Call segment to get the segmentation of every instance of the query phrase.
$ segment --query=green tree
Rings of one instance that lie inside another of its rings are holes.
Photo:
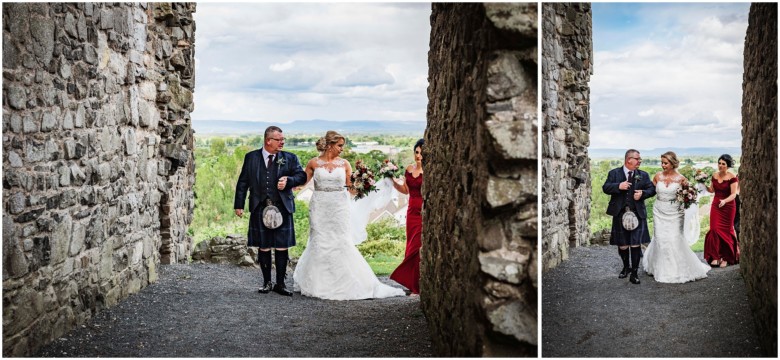
[[[687,165],[678,169],[679,173],[684,176],[688,179],[689,183],[695,183],[694,178],[694,177],[696,170],[691,165]]]
[[[211,140],[210,147],[211,155],[214,156],[218,156],[225,153],[227,148],[224,139],[220,138],[216,138]]]

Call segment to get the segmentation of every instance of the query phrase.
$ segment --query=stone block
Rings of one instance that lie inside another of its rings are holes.
[[[16,192],[11,195],[8,200],[8,204],[7,208],[10,213],[16,215],[21,213],[25,210],[26,206],[26,196],[20,192]]]
[[[491,62],[488,68],[488,85],[487,90],[488,100],[492,102],[509,99],[513,97],[519,96],[530,86],[534,84],[530,77],[523,68],[517,58],[510,52],[499,52]]]
[[[74,124],[75,128],[83,128],[85,124],[86,112],[86,110],[83,104],[80,104],[77,109],[74,119]]]
[[[36,18],[35,21],[30,21],[30,32],[33,48],[32,46],[33,53],[40,64],[48,65],[52,60],[54,49],[54,35],[55,25],[52,19],[46,18]]]
[[[508,260],[498,256],[488,255],[496,253],[495,251],[488,254],[480,253],[479,257],[480,267],[483,272],[490,275],[499,280],[515,284],[519,284],[525,279],[527,275],[525,272],[525,263],[523,262],[512,260]],[[527,256],[523,259],[527,262],[528,258]]]
[[[144,127],[148,127],[150,130],[157,129],[160,119],[160,115],[158,109],[151,103],[147,101],[141,101],[139,104],[139,124]]]
[[[537,37],[537,25],[538,19],[536,3],[485,3],[484,5],[487,18],[498,28],[512,33],[516,33],[520,36],[527,37],[533,39]]]
[[[143,257],[144,249],[144,243],[140,241],[134,245],[131,257],[131,263],[132,265],[136,265],[140,263]]]
[[[24,165],[20,155],[14,151],[10,151],[9,153],[8,151],[8,159],[11,166],[11,167],[18,168],[23,166]]]
[[[124,134],[125,153],[128,155],[132,155],[136,154],[137,150],[137,146],[135,132],[133,129],[128,129]]]
[[[40,128],[40,125],[38,121],[33,117],[29,115],[25,115],[23,118],[23,131],[25,134],[36,133],[34,132],[39,132]]]
[[[526,201],[530,198],[536,195],[536,184],[535,186],[536,177],[525,176],[518,180],[499,178],[491,175],[488,180],[487,189],[487,200],[490,205],[495,208],[514,203],[522,203]]]
[[[511,336],[520,341],[536,346],[538,343],[538,338],[537,333],[538,323],[536,317],[532,315],[536,313],[536,309],[531,308],[521,300],[517,300],[503,304],[488,313],[488,318],[493,326],[493,330],[506,335]]]
[[[70,185],[71,177],[71,172],[69,167],[64,165],[58,168],[59,176],[60,176],[59,181],[60,186],[68,186]]]
[[[149,283],[153,283],[157,281],[158,277],[157,268],[157,263],[154,258],[148,258],[146,261],[147,268],[148,274],[148,281]]]
[[[10,85],[7,92],[8,98],[8,103],[13,109],[22,110],[26,108],[27,98],[26,92],[23,86],[17,85]]]

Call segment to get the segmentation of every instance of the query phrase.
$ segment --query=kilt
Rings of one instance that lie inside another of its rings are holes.
[[[631,231],[625,230],[622,225],[622,218],[624,211],[621,211],[619,215],[613,217],[610,241],[610,245],[625,246],[634,246],[643,244],[651,241],[647,224],[647,219],[639,219],[639,224],[637,228]]]
[[[263,224],[262,215],[265,206],[260,205],[250,214],[248,234],[248,242],[247,246],[252,246],[262,248],[289,248],[295,246],[295,237],[294,222],[292,214],[287,211],[283,204],[277,204],[283,219],[282,225],[275,229],[269,229]]]

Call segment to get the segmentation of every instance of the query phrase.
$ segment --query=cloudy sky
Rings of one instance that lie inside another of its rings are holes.
[[[226,120],[286,122],[312,119],[335,120],[392,120],[425,121],[427,101],[427,57],[431,7],[429,3],[398,3],[392,4],[370,3],[198,3],[196,15],[196,68],[195,111],[191,114],[194,120]]]
[[[741,143],[741,115],[743,60],[743,45],[748,22],[749,3],[730,4],[724,3],[659,4],[649,3],[645,4],[593,3],[594,73],[591,78],[591,148],[634,148],[646,149],[676,147],[739,147]]]

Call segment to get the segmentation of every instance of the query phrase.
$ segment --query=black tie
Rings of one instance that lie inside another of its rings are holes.
[[[633,183],[633,171],[629,171],[628,174],[628,179],[627,179],[628,181]]]
[[[270,170],[273,162],[273,158],[274,156],[272,154],[268,156],[267,170]]]

